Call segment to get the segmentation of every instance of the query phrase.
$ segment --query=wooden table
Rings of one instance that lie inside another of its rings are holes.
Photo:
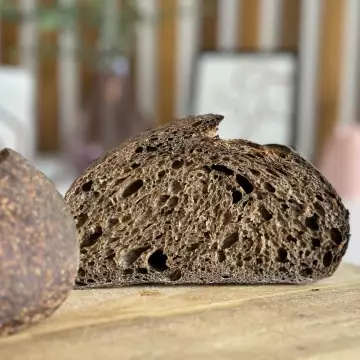
[[[314,285],[304,286],[241,286],[185,287],[145,287],[105,290],[73,291],[66,303],[50,319],[22,333],[0,340],[0,360],[68,360],[84,358],[88,360],[163,359],[263,359],[360,360],[360,268],[349,265],[342,265],[333,277]]]

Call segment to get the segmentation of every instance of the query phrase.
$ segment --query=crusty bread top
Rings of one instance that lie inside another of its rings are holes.
[[[225,282],[254,283],[287,282],[298,283],[325,278],[334,272],[346,250],[349,238],[349,214],[333,188],[314,166],[293,150],[283,145],[271,144],[264,146],[243,140],[222,140],[215,134],[223,116],[210,114],[181,119],[142,134],[120,145],[95,162],[74,183],[65,196],[76,220],[81,240],[82,263],[78,275],[78,286],[114,286],[146,282],[157,283],[221,283]]]

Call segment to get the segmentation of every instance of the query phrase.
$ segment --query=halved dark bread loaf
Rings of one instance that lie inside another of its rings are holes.
[[[315,167],[290,148],[279,145],[260,145],[242,140],[221,140],[216,135],[217,127],[223,116],[211,115],[184,118],[147,132],[119,146],[91,165],[81,177],[76,180],[67,193],[65,198],[76,220],[81,240],[81,263],[77,278],[77,287],[103,287],[151,283],[155,284],[216,283],[303,283],[321,279],[332,275],[338,266],[347,248],[349,237],[349,215],[335,191]]]

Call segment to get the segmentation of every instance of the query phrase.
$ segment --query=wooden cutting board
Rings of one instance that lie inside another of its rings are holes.
[[[333,277],[314,285],[298,286],[225,286],[197,287],[143,287],[103,290],[73,291],[68,300],[50,319],[22,333],[0,340],[0,360],[68,360],[84,358],[88,360],[163,359],[265,359],[293,359],[360,360],[360,267],[342,264]]]

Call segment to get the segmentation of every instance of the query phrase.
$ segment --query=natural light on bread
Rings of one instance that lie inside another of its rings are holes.
[[[331,276],[337,268],[347,248],[349,237],[349,214],[333,188],[314,166],[293,150],[283,145],[260,145],[242,140],[223,140],[216,136],[216,130],[223,117],[211,114],[181,119],[138,136],[114,149],[90,166],[73,184],[65,196],[75,218],[80,235],[81,261],[76,283],[78,287],[103,287],[150,283],[162,284],[261,283],[306,283]]]

